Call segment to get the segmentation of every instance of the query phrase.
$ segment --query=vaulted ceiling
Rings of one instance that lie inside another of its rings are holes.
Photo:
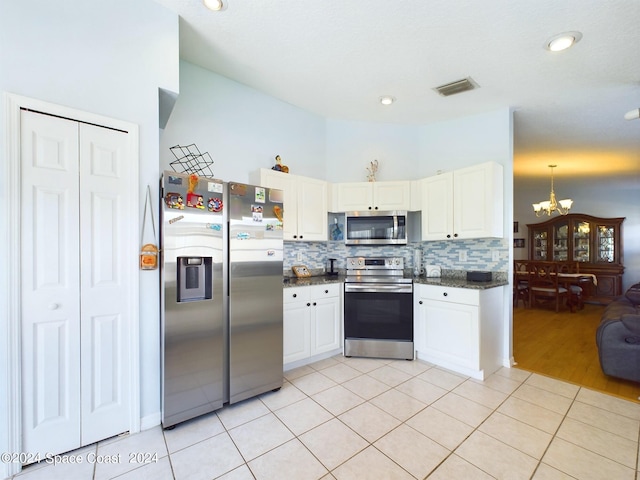
[[[557,164],[556,177],[572,177],[612,175],[640,175],[640,120],[624,120],[625,113],[640,107],[640,1],[636,0],[410,0],[350,0],[346,1],[268,0],[226,0],[225,8],[217,13],[206,9],[201,0],[156,0],[180,15],[180,54],[183,59],[309,111],[330,118],[417,125],[457,118],[509,107],[514,110],[514,176],[549,177],[548,164]],[[565,31],[581,31],[582,39],[569,50],[554,53],[545,48],[548,38]],[[440,96],[434,88],[469,76],[479,85],[477,89],[447,97]],[[396,103],[383,107],[378,100],[381,95],[393,95]]]

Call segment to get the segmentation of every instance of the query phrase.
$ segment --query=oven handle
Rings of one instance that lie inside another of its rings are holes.
[[[413,293],[412,284],[403,284],[399,285],[393,284],[359,284],[347,283],[345,286],[345,293],[353,292],[390,293]]]

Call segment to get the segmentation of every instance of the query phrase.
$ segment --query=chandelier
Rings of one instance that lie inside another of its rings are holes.
[[[548,165],[551,170],[551,184],[550,199],[547,201],[543,201],[539,203],[532,204],[536,216],[539,217],[545,214],[551,216],[554,211],[562,215],[567,215],[574,201],[570,199],[565,199],[557,201],[554,191],[553,168],[557,167],[557,165]]]

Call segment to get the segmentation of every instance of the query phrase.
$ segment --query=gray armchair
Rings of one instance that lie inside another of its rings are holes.
[[[601,322],[596,331],[596,340],[601,368],[606,375],[633,381],[640,382],[640,283],[629,288],[625,295],[617,299],[606,307],[603,313]]]

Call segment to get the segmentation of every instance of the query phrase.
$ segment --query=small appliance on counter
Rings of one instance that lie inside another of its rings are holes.
[[[437,278],[441,277],[441,268],[440,266],[432,265],[426,265],[425,268],[425,276],[428,278]]]
[[[337,276],[338,274],[337,259],[335,258],[329,258],[327,261],[326,270],[326,274],[329,276]]]
[[[468,271],[466,275],[467,281],[480,282],[488,282],[492,281],[492,271]]]
[[[414,251],[413,266],[413,275],[416,277],[420,276],[421,274],[425,273],[424,269],[422,265],[422,251],[419,249],[415,249]]]

